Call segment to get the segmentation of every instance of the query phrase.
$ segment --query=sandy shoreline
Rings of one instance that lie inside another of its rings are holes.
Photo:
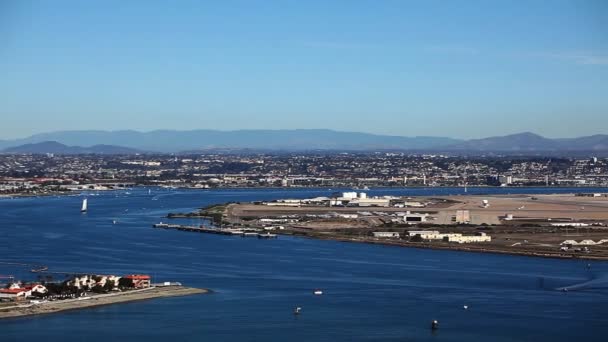
[[[0,319],[46,314],[64,311],[81,309],[106,305],[144,300],[157,298],[183,296],[198,294],[205,294],[210,292],[209,290],[179,286],[168,286],[164,287],[156,287],[133,291],[92,296],[85,299],[79,299],[61,300],[36,304],[25,304],[17,306],[0,308]]]

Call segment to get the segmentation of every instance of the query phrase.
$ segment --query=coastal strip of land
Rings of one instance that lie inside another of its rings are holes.
[[[137,290],[90,296],[71,299],[34,303],[23,304],[4,307],[0,307],[0,319],[55,313],[63,311],[81,309],[106,305],[137,301],[157,298],[183,296],[209,293],[211,290],[179,286],[164,286],[160,287],[153,287]]]

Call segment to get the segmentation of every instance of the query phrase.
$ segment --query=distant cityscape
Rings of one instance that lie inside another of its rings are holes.
[[[30,154],[0,154],[0,194],[40,194],[76,190],[100,190],[137,185],[189,188],[270,187],[347,187],[363,189],[367,187],[450,186],[608,186],[608,158],[494,157],[459,157],[440,155],[420,155],[384,152],[380,153],[331,153],[237,154],[153,155],[149,154],[111,155],[90,154],[76,155]]]

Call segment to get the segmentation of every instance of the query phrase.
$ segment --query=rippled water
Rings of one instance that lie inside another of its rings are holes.
[[[608,333],[608,262],[592,262],[589,270],[586,262],[392,247],[284,237],[274,240],[262,240],[151,229],[167,212],[188,211],[211,203],[328,195],[331,190],[248,190],[180,191],[135,189],[128,195],[123,192],[89,194],[89,212],[83,215],[79,211],[82,196],[12,199],[0,199],[0,262],[20,262],[49,265],[51,271],[105,273],[149,273],[158,281],[171,280],[194,286],[211,288],[216,292],[208,295],[160,299],[40,316],[0,321],[0,341],[42,340],[47,341],[112,341],[120,339],[155,341],[416,341],[424,340],[465,341],[604,341]],[[370,194],[398,194],[419,195],[461,193],[463,189],[447,188],[371,190]],[[28,267],[0,264],[0,273],[35,279]],[[473,189],[468,193],[542,193],[545,189]],[[440,329],[433,334],[428,327],[434,318],[440,321]],[[302,306],[302,314],[296,318],[291,312],[295,306]],[[313,288],[323,288],[324,296],[312,296]],[[572,291],[564,292],[556,289],[577,284]],[[551,192],[572,192],[572,189],[551,189]],[[182,220],[194,224],[198,220]]]

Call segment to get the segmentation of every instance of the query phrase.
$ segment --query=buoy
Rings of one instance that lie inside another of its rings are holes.
[[[431,329],[433,330],[437,330],[439,326],[439,324],[437,320],[433,320],[431,324]]]

